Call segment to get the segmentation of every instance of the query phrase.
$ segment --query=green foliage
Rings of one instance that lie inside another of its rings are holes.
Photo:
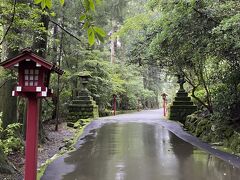
[[[63,6],[65,1],[66,0],[60,0],[61,5]]]
[[[237,87],[240,82],[239,73],[240,69],[239,42],[240,26],[239,28],[240,7],[240,3],[236,1],[225,1],[217,2],[213,0],[208,1],[206,0],[199,1],[193,0],[189,1],[183,0],[178,1],[150,0],[148,3],[149,10],[136,16],[127,20],[119,33],[128,38],[134,39],[129,44],[129,50],[130,62],[135,63],[159,66],[167,69],[169,74],[183,73],[191,88],[193,97],[195,98],[197,103],[212,112],[216,112],[227,111],[222,114],[236,116],[236,111],[239,110],[240,102],[238,89]],[[145,15],[151,21],[140,21],[134,18],[140,17]],[[224,90],[218,89],[223,83],[226,88]],[[132,33],[133,29],[136,32]]]
[[[106,35],[106,33],[102,28],[94,26],[93,29],[95,32],[96,33],[100,36],[103,37],[107,36]]]
[[[42,33],[46,33],[46,29],[42,27],[42,23],[39,23],[41,16],[42,12],[43,11],[38,8],[30,6],[26,3],[21,3],[17,1],[15,9],[15,14],[13,23],[11,24],[11,17],[12,19],[13,17],[13,13],[12,9],[13,5],[13,1],[6,1],[6,3],[1,3],[0,6],[0,10],[2,17],[0,20],[0,27],[5,28],[5,25],[12,24],[10,29],[9,30],[5,37],[1,36],[2,43],[7,42],[8,46],[7,47],[17,51],[17,50],[32,46],[34,33],[38,34]],[[36,36],[37,39],[40,36]],[[4,56],[1,57],[5,58]]]
[[[4,129],[2,128],[1,113],[0,116],[0,148],[3,149],[3,150],[5,154],[9,154],[14,151],[19,151],[23,150],[23,143],[20,137],[19,138],[20,130],[20,129],[22,125],[19,123],[9,124],[6,129]]]
[[[93,0],[88,0],[90,9],[93,11],[95,11],[95,7],[94,2]]]
[[[92,15],[95,11],[95,4],[98,4],[102,1],[98,0],[81,0],[81,5],[83,6],[84,10],[84,11],[80,16],[79,20],[84,23],[84,24],[83,28],[86,29],[88,38],[88,42],[91,47],[95,42],[95,39],[97,39],[101,42],[103,42],[106,35],[105,31],[101,28],[94,25],[92,18]],[[35,4],[41,4],[41,8],[44,9],[46,8],[51,9],[53,8],[52,0],[34,0]],[[64,3],[64,0],[60,0],[60,3],[63,7]]]
[[[52,7],[52,0],[34,0],[34,3],[37,4],[41,4],[41,8],[43,9],[47,8],[51,9]],[[63,6],[64,4],[64,0],[60,0],[61,5]]]
[[[86,71],[91,74],[91,78],[89,83],[88,88],[98,105],[101,113],[107,109],[112,109],[112,104],[113,94],[116,94],[118,97],[118,108],[129,109],[136,109],[139,101],[152,101],[155,96],[154,92],[145,88],[143,83],[142,73],[138,66],[133,65],[117,64],[113,64],[108,61],[109,53],[105,51],[93,50],[83,50],[79,56],[82,60],[80,61],[72,56],[67,56],[63,58],[66,58],[68,67],[63,64],[66,68],[65,69],[65,74],[61,78],[61,102],[69,102],[72,98],[74,99],[81,86],[79,82],[78,76],[80,72]],[[55,90],[57,87],[57,76],[53,75],[51,81],[52,86]],[[62,104],[60,108],[60,112],[64,115],[67,109],[65,104]],[[44,101],[45,107],[46,115],[51,113],[47,113],[47,109],[50,110],[50,107]]]
[[[87,32],[88,34],[88,41],[91,47],[94,43],[95,41],[95,34],[93,28],[88,28]]]
[[[124,23],[124,27],[123,25],[120,30],[117,33],[117,35],[123,36],[130,31],[142,30],[142,28],[146,25],[150,23],[151,19],[151,17],[150,19],[152,13],[148,12],[150,13],[145,13],[139,14],[126,20]]]
[[[59,87],[57,83],[57,75],[51,76],[51,85],[55,92],[60,89],[60,116],[63,117],[67,112],[67,103],[77,96],[77,92],[81,88],[76,75],[80,72],[86,70],[90,72],[92,76],[88,89],[91,91],[92,95],[97,102],[101,110],[112,110],[112,104],[113,94],[118,95],[118,109],[135,109],[140,104],[144,104],[146,108],[152,101],[157,102],[157,97],[161,86],[157,72],[159,68],[147,66],[141,67],[125,64],[129,56],[124,53],[129,47],[117,47],[116,52],[116,60],[115,64],[110,63],[109,45],[101,43],[107,35],[107,32],[113,32],[112,24],[114,23],[120,27],[125,18],[140,11],[142,14],[128,21],[129,26],[133,29],[142,27],[151,22],[152,15],[155,14],[150,12],[146,15],[141,10],[144,6],[145,0],[140,2],[136,2],[129,0],[109,0],[111,1],[89,0],[56,1],[50,0],[34,0],[36,5],[30,6],[26,3],[17,2],[16,7],[16,18],[11,28],[17,32],[10,31],[6,39],[14,48],[19,49],[26,47],[32,47],[33,39],[43,39],[42,34],[47,35],[47,58],[49,61],[60,65],[65,72],[61,77]],[[55,110],[55,100],[43,100],[42,114],[43,120],[48,120],[52,118]],[[4,17],[0,24],[7,24],[11,18],[13,3],[9,2],[4,6]],[[41,23],[43,15],[46,19],[50,19],[47,29]],[[52,22],[56,22],[64,28],[68,33]],[[120,38],[118,42],[124,42]],[[83,35],[86,30],[87,36]],[[141,6],[138,10],[139,4]]]
[[[240,151],[239,146],[240,138],[240,134],[236,131],[230,126],[229,125],[229,118],[224,117],[223,119],[222,114],[218,113],[208,116],[204,116],[203,114],[196,113],[187,117],[186,126],[187,130],[201,139],[206,142],[207,142],[215,144],[219,144],[219,143],[223,145],[231,150],[231,152],[238,153],[239,155]]]
[[[88,38],[88,42],[91,47],[95,42],[96,37],[100,42],[104,42],[104,37],[106,36],[106,32],[101,28],[93,25],[89,25],[89,23],[85,22],[85,25],[88,25],[83,27],[85,27],[85,29],[87,29]],[[84,17],[80,18],[83,19],[83,18]]]

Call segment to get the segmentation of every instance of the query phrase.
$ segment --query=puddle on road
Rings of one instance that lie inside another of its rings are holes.
[[[170,132],[161,126],[157,126],[141,123],[128,123],[122,124],[115,123],[111,124],[107,124],[94,132],[90,135],[85,136],[84,143],[79,149],[71,153],[66,157],[52,164],[51,171],[57,170],[57,168],[62,167],[58,174],[53,177],[47,176],[43,177],[42,179],[82,180],[169,180],[238,180],[240,176],[240,170],[225,162],[192,146],[192,145],[180,139]]]

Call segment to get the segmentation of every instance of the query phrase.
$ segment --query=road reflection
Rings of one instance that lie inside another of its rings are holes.
[[[77,150],[69,154],[64,158],[62,162],[56,163],[51,169],[57,169],[60,164],[63,163],[65,167],[75,167],[70,171],[64,172],[64,168],[60,173],[59,177],[56,179],[71,180],[161,180],[200,180],[204,179],[209,180],[239,180],[240,170],[225,162],[206,153],[195,148],[191,145],[180,139],[170,132],[162,127],[141,123],[113,123],[111,124],[107,124],[99,129],[95,130],[84,139],[85,143]]]

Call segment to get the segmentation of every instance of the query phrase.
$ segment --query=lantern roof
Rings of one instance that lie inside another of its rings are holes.
[[[40,65],[44,67],[50,71],[53,71],[57,73],[58,74],[62,75],[64,71],[62,70],[54,64],[51,63],[47,61],[41,57],[33,53],[32,50],[27,48],[28,49],[23,49],[21,53],[18,55],[14,57],[0,63],[0,66],[4,66],[2,67],[10,69],[17,66],[18,66],[19,62],[26,61],[24,60],[28,59],[35,62]]]

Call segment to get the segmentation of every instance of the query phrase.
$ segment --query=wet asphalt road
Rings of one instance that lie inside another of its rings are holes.
[[[67,154],[59,158],[49,165],[46,170],[42,180],[135,180],[226,180],[240,180],[240,164],[239,157],[230,155],[211,148],[210,146],[185,133],[177,123],[167,121],[161,117],[161,111],[156,110],[154,111],[145,111],[138,113],[122,115],[112,117],[102,118],[90,124],[85,130],[83,135],[76,146],[77,150]],[[206,152],[199,149],[200,148],[206,150]]]

